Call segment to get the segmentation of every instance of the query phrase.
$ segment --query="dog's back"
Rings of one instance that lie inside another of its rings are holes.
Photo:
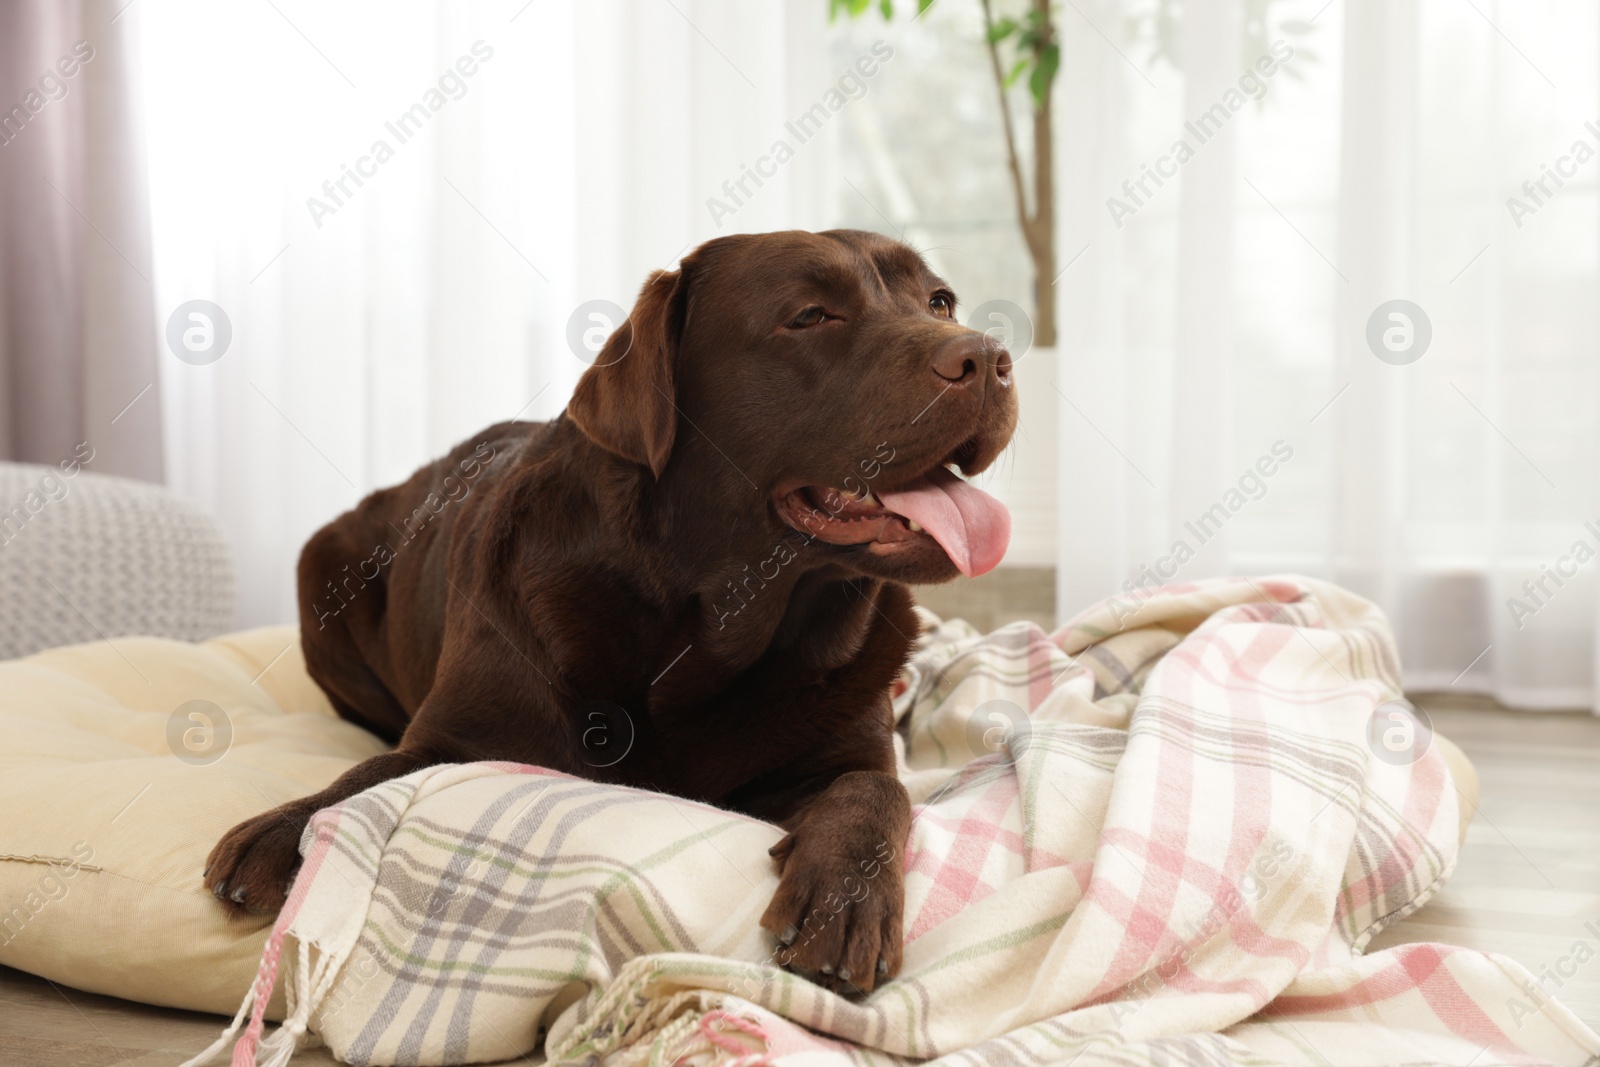
[[[446,564],[453,532],[463,515],[479,507],[525,450],[536,446],[551,424],[540,422],[503,422],[486,428],[398,485],[375,491],[313,535],[300,555],[297,577],[303,651],[310,674],[329,696],[341,716],[395,743],[431,687],[443,637],[444,604],[449,590]]]

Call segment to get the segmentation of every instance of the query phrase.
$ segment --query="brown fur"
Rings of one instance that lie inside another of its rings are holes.
[[[894,488],[951,459],[971,474],[989,465],[1008,441],[1017,416],[1008,355],[995,342],[954,322],[954,298],[910,248],[871,233],[841,231],[728,237],[701,246],[675,271],[655,273],[555,421],[494,425],[399,485],[372,494],[308,542],[299,565],[302,641],[308,667],[340,713],[399,746],[353,768],[326,789],[234,827],[212,851],[205,882],[233,912],[278,910],[298,862],[298,836],[312,813],[383,781],[441,762],[512,760],[707,801],[781,824],[789,833],[773,850],[782,881],[761,923],[787,943],[782,960],[839,988],[866,991],[899,968],[908,798],[895,776],[890,686],[908,658],[918,627],[906,583],[948,580],[956,568],[931,539],[880,549],[822,543],[779,517],[774,501],[800,486]]]

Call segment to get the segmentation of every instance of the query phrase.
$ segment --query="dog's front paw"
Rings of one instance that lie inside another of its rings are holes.
[[[225,834],[211,852],[204,875],[204,884],[232,915],[275,913],[286,903],[288,888],[300,863],[299,844],[301,834],[309,819],[309,814],[292,805],[286,805],[240,823]]]
[[[869,993],[878,984],[897,974],[901,965],[904,888],[898,849],[888,841],[847,840],[860,835],[832,835],[803,828],[787,836],[770,850],[781,866],[780,884],[760,923],[780,941],[777,962],[840,994]]]

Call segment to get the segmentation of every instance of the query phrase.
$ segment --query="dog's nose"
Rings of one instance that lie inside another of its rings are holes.
[[[1007,348],[998,338],[984,334],[967,334],[948,341],[936,351],[932,364],[934,372],[951,385],[966,385],[981,378],[981,368],[991,367],[1001,383],[1009,383],[1013,369],[1012,358]]]
[[[996,338],[986,336],[988,357],[990,365],[994,367],[997,378],[1003,383],[1008,383],[1011,379],[1013,368],[1012,358],[1006,345]]]
[[[983,346],[984,339],[982,335],[969,335],[952,339],[940,347],[935,353],[932,366],[937,375],[951,384],[965,384],[975,379],[984,357]]]

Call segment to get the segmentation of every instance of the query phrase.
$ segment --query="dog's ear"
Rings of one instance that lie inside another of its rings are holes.
[[[582,376],[567,407],[567,415],[590,440],[610,452],[646,466],[659,477],[672,450],[676,429],[675,365],[687,307],[687,272],[657,271],[644,284],[630,316],[607,340],[590,368]]]

